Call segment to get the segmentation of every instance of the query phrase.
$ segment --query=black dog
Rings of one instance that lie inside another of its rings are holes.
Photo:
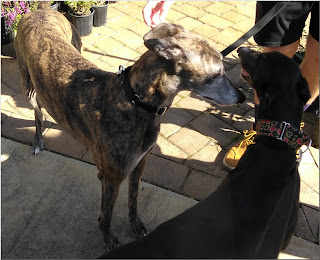
[[[254,144],[250,145],[238,165],[226,178],[216,191],[207,198],[178,216],[162,224],[145,237],[110,252],[99,258],[277,258],[280,251],[287,246],[296,226],[298,209],[300,180],[296,160],[296,149],[308,139],[299,129],[304,105],[310,96],[306,81],[301,75],[299,67],[295,62],[278,52],[268,53],[259,53],[246,48],[239,48],[238,52],[243,69],[242,73],[244,78],[251,82],[257,92],[261,103],[257,128],[258,133]]]

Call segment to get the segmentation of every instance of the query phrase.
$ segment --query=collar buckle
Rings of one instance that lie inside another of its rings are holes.
[[[139,102],[141,97],[137,94],[135,92],[133,99],[130,101],[134,104],[135,104]]]
[[[165,113],[167,111],[168,107],[162,107],[158,109],[156,113],[157,115],[161,115]]]
[[[291,124],[284,121],[282,121],[282,124],[284,124],[281,130],[281,133],[279,137],[277,137],[277,139],[283,141],[283,137],[286,129],[288,125],[289,127]]]
[[[123,71],[124,73],[125,69],[123,65],[119,65],[119,70],[118,68],[117,76],[120,76],[122,73]]]

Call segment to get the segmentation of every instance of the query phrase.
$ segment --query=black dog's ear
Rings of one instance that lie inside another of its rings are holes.
[[[185,62],[186,60],[186,56],[184,51],[175,38],[175,36],[184,31],[184,30],[181,26],[172,24],[164,24],[159,25],[153,29],[144,36],[144,43],[147,48],[156,52],[160,56],[164,57],[165,59],[178,61]]]
[[[263,84],[264,82],[258,79],[255,79],[252,84],[252,85],[256,91],[258,97],[260,101],[260,103],[265,103],[266,100],[268,103],[268,97],[266,95],[267,92],[264,90],[264,86]]]
[[[277,92],[271,91],[270,92],[269,87],[264,80],[260,80],[256,79],[253,83],[254,89],[255,89],[257,94],[260,101],[260,104],[265,107],[270,107],[271,104],[279,97],[279,93]]]
[[[297,91],[298,95],[304,103],[304,104],[310,99],[311,95],[309,90],[307,81],[305,79],[302,75],[300,75],[298,80],[297,87]]]

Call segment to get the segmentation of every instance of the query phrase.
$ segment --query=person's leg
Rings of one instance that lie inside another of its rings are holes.
[[[254,36],[254,39],[258,45],[264,46],[263,52],[278,51],[291,58],[293,57],[297,49],[304,26],[309,13],[314,5],[314,2],[306,1],[293,1],[288,3],[284,9],[263,28]],[[247,146],[253,143],[256,134],[255,129],[256,122],[250,130],[245,130],[243,139],[228,150],[223,160],[223,164],[227,169],[231,169],[235,168],[238,162],[246,150]],[[256,8],[256,23],[277,3],[273,1],[257,1]],[[259,109],[259,100],[255,92],[254,94],[255,112],[255,121],[258,119],[257,117]],[[316,22],[317,17],[312,12],[312,16]],[[312,31],[317,32],[316,28]]]
[[[263,47],[263,52],[268,52],[277,51],[291,58],[293,57],[299,45],[300,41],[300,39],[290,44],[284,46],[274,47]]]
[[[311,11],[311,16],[309,28],[309,34],[307,39],[306,48],[306,52],[304,60],[300,66],[301,68],[302,74],[306,79],[309,85],[309,88],[311,93],[311,97],[305,106],[305,110],[309,107],[319,94],[319,2],[314,2]]]
[[[287,4],[285,8],[259,32],[254,37],[256,43],[263,47],[263,51],[266,52],[278,51],[291,58],[293,57],[299,45],[302,32],[305,25],[305,21],[311,11],[311,20],[309,29],[314,38],[318,39],[319,23],[319,3],[307,1],[295,1]],[[256,20],[258,21],[262,17],[274,6],[275,2],[259,2],[258,0],[256,8]],[[259,104],[259,101],[256,95],[254,95],[255,104]],[[313,57],[318,59],[318,53],[314,52],[317,57]],[[302,72],[303,75],[307,78],[308,76]],[[315,45],[314,41],[309,44]],[[316,48],[320,48],[318,43]],[[318,85],[317,85],[318,95],[319,93]],[[304,70],[303,65],[300,69]],[[310,46],[310,49],[315,46]],[[319,54],[319,49],[317,51]],[[315,96],[313,100],[317,97]],[[318,76],[318,69],[317,74]]]
[[[319,96],[319,42],[315,39],[309,34],[307,39],[305,56],[300,66],[302,74],[308,82],[309,89],[311,94],[311,97],[307,103],[307,106],[310,106],[315,99]],[[289,45],[277,47],[264,47],[262,51],[267,52],[277,51],[291,58],[293,57],[296,51],[299,44],[299,40]],[[259,104],[259,101],[255,93],[254,98],[255,104]]]
[[[311,95],[311,97],[307,103],[306,107],[311,105],[314,100],[319,96],[319,42],[315,39],[309,34],[307,39],[305,56],[300,66],[302,75],[304,76],[308,83],[309,88]]]

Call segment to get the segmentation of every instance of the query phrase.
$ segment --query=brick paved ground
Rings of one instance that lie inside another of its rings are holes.
[[[223,168],[222,159],[226,152],[241,136],[242,130],[250,128],[253,121],[254,109],[252,89],[239,78],[240,68],[235,50],[225,60],[224,65],[230,79],[243,91],[247,98],[246,102],[237,106],[223,107],[214,104],[189,91],[182,91],[177,95],[162,124],[160,134],[157,143],[148,158],[147,165],[143,176],[143,180],[198,200],[203,199],[219,185],[228,172]],[[142,36],[150,30],[143,21],[141,13],[145,1],[120,1],[109,5],[108,12],[108,20],[105,26],[94,28],[92,34],[82,38],[83,44],[83,55],[102,69],[113,72],[117,71],[120,64],[126,66],[130,65],[135,61],[147,50],[143,43]],[[203,36],[221,51],[254,25],[255,9],[255,1],[177,1],[172,6],[167,17],[168,22],[177,23],[190,30]],[[1,62],[1,100],[2,136],[24,143],[31,144],[35,130],[31,106],[26,102],[20,89],[20,77],[16,60],[9,58],[13,55],[12,44],[3,47]],[[319,185],[319,153],[318,149],[313,148],[305,153],[304,161],[300,168],[301,178],[301,203],[299,219],[296,235],[312,242],[318,241]],[[44,133],[45,149],[88,162],[93,163],[92,157],[87,148],[73,139],[58,126],[48,116],[45,124],[47,128]],[[306,114],[305,120],[307,132],[312,133],[315,127],[315,117],[311,114]],[[245,45],[258,49],[252,38]]]

